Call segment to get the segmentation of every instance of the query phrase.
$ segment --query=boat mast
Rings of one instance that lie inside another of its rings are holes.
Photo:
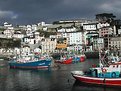
[[[102,61],[101,51],[99,47],[99,67],[102,67],[103,66]]]
[[[104,51],[101,50],[100,45],[102,43],[99,42],[100,40],[99,38],[98,43],[99,56],[99,67],[103,67],[102,60],[102,58],[101,53]]]

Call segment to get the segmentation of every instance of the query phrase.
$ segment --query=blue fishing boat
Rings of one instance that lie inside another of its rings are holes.
[[[49,68],[51,64],[52,59],[46,56],[44,57],[45,56],[38,57],[34,55],[35,56],[31,55],[24,55],[24,56],[17,58],[15,58],[10,61],[9,60],[9,64],[10,68],[16,68],[29,69],[36,69]]]
[[[77,54],[79,55],[74,55],[73,58],[73,63],[78,62],[84,62],[86,60],[86,56],[83,54]]]

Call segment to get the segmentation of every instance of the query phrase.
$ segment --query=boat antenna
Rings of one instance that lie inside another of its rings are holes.
[[[99,67],[103,67],[102,61],[102,57],[101,54],[102,52],[99,48]]]

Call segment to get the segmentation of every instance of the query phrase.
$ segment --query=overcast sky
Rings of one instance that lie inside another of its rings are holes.
[[[77,19],[85,18],[88,19],[94,19],[96,14],[103,13],[113,13],[119,20],[121,17],[121,0],[0,0],[0,24],[6,21],[10,22],[8,23],[19,24],[30,24],[37,23],[43,21],[48,22],[46,23],[51,23],[54,21],[60,20]]]

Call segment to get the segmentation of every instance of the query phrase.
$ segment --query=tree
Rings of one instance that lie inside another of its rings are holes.
[[[55,35],[57,33],[55,32],[51,32],[39,30],[37,30],[40,34],[40,36],[44,36],[43,35],[47,38],[51,35]]]
[[[111,13],[103,13],[101,14],[96,14],[96,19],[100,22],[107,22],[111,24],[111,23],[115,20],[113,19],[117,17]]]

